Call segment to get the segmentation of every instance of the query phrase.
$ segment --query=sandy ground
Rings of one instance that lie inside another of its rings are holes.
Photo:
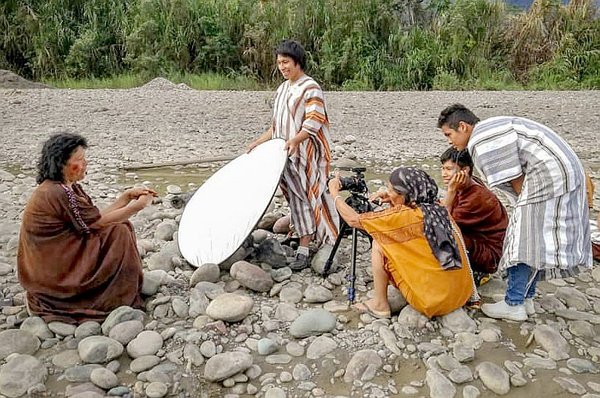
[[[32,174],[43,142],[50,134],[64,130],[83,134],[91,145],[87,155],[94,180],[100,183],[96,188],[96,198],[114,195],[121,188],[125,166],[140,162],[144,163],[203,158],[241,153],[248,142],[266,129],[270,121],[272,92],[203,92],[165,85],[128,90],[55,90],[0,89],[0,167],[13,173]],[[349,158],[367,165],[380,174],[397,165],[408,163],[435,165],[435,158],[448,146],[435,124],[441,108],[458,101],[469,107],[481,118],[500,115],[515,115],[528,117],[552,127],[571,144],[589,169],[596,183],[600,187],[600,147],[597,140],[597,130],[600,123],[600,92],[522,92],[354,92],[350,93],[326,92],[336,162]],[[506,358],[514,360],[534,351],[535,345],[527,346],[523,330],[513,324],[499,322],[502,340],[484,344],[471,368],[483,360],[492,360],[501,365]],[[568,394],[551,380],[567,372],[539,370],[524,387],[512,388],[510,397],[561,396]],[[421,388],[418,381],[423,380],[426,369],[421,361],[414,358],[400,365],[400,371],[392,375],[382,374],[373,381],[385,386],[387,378],[393,378],[398,389],[414,380],[420,395],[427,395],[427,387]],[[324,372],[313,380],[330,396],[351,394],[347,386],[331,387],[329,374]],[[3,200],[0,212],[12,224],[18,222],[20,212]],[[568,283],[583,290],[598,285],[588,277]],[[594,374],[570,375],[583,384],[598,379]],[[540,287],[543,294],[555,292],[557,286],[545,283]],[[483,388],[480,381],[474,381],[483,397],[495,395]],[[48,383],[50,393],[57,393],[65,385]],[[267,371],[281,372],[281,368],[258,362]],[[345,364],[350,355],[341,348],[338,358]],[[600,346],[597,334],[588,344]],[[536,322],[556,317],[546,314],[539,317]],[[600,194],[595,195],[596,209],[600,208]],[[14,263],[11,253],[4,253],[7,259]],[[577,350],[573,347],[571,356],[576,357]],[[348,327],[358,322],[351,319]],[[335,298],[344,300],[338,292]],[[188,391],[193,397],[198,392]]]

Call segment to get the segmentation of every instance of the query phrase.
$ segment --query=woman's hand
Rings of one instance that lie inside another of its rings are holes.
[[[339,172],[336,172],[333,178],[330,179],[328,183],[328,188],[331,196],[335,197],[339,194],[341,187],[341,182],[339,178]]]
[[[377,203],[379,201],[381,204],[386,203],[391,203],[391,200],[387,191],[388,190],[379,190],[371,195],[369,198],[369,201]]]

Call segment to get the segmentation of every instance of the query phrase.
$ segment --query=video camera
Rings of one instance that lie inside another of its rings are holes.
[[[367,196],[368,190],[364,174],[367,168],[361,167],[355,167],[351,168],[340,168],[340,170],[355,172],[355,175],[347,177],[339,177],[341,185],[340,191],[349,191],[351,195],[344,201],[356,211],[356,212],[361,213],[372,211],[373,207]]]

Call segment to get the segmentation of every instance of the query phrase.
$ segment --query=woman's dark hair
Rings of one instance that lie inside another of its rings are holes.
[[[450,147],[440,156],[440,160],[443,166],[443,164],[448,161],[451,161],[457,164],[460,168],[469,167],[471,175],[473,168],[473,162],[468,150],[464,149],[465,150],[458,150],[454,147]]]
[[[39,185],[45,180],[60,181],[64,183],[63,168],[75,150],[79,147],[87,148],[87,142],[85,138],[77,134],[65,133],[59,133],[51,137],[44,143],[41,156],[38,162],[38,175],[36,180]]]
[[[462,121],[473,126],[481,120],[471,111],[462,104],[454,104],[449,106],[442,111],[438,119],[437,127],[442,128],[445,124],[452,129],[456,129],[460,121]]]
[[[302,45],[296,41],[290,40],[284,40],[279,43],[275,50],[275,55],[287,56],[293,59],[295,63],[300,65],[301,69],[304,70],[306,61],[305,51]]]

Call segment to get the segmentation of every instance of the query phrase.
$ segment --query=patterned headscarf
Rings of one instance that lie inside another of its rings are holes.
[[[392,172],[389,180],[394,190],[403,195],[407,206],[421,208],[424,218],[424,233],[434,254],[444,270],[461,268],[461,258],[457,244],[452,232],[452,227],[447,209],[437,203],[438,188],[434,180],[425,172],[419,169],[411,167],[399,167]]]

